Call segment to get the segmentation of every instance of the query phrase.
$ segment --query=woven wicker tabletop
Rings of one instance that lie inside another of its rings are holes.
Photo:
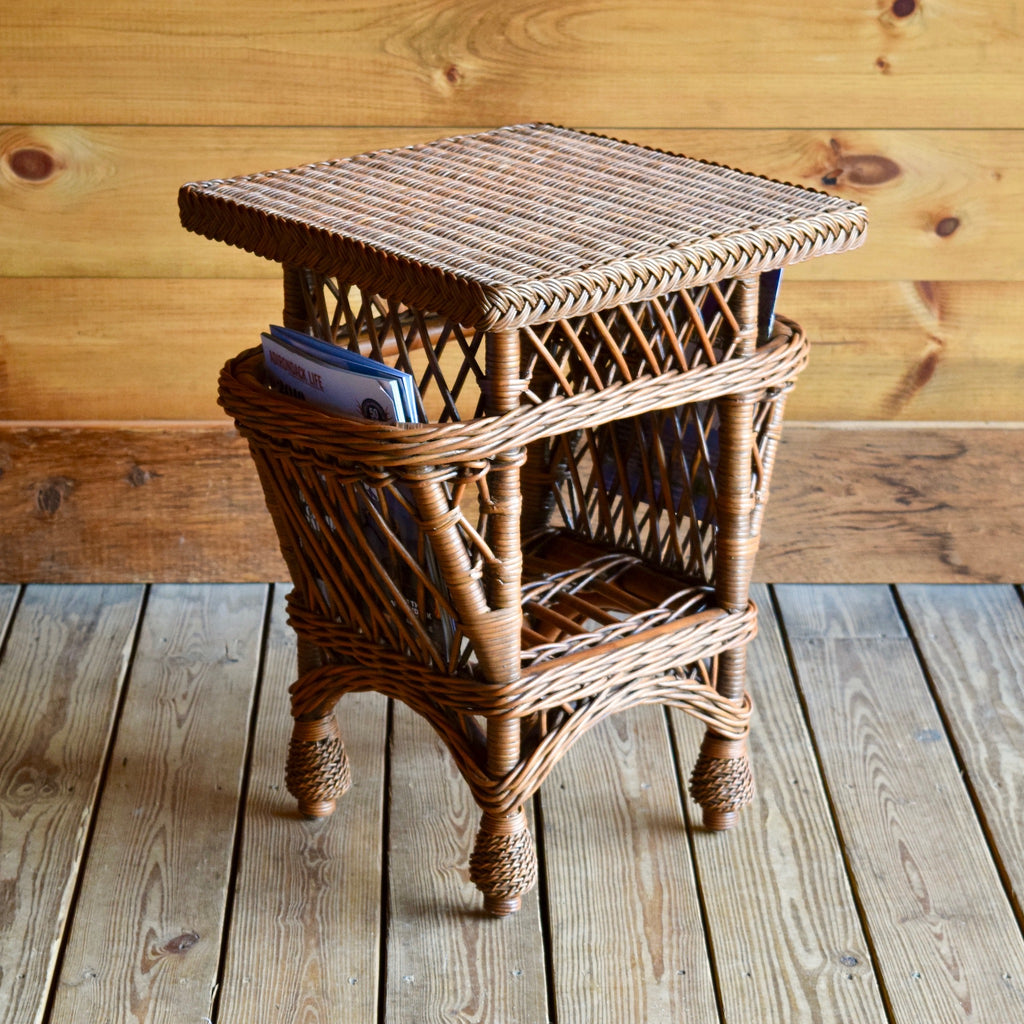
[[[549,124],[520,125],[290,169],[184,185],[178,197],[184,227],[281,263],[309,268],[479,327],[509,328],[657,295],[667,290],[765,270],[859,245],[866,229],[866,212],[854,202],[700,161]]]

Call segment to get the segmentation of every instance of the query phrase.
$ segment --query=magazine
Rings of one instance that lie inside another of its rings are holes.
[[[770,339],[773,335],[775,323],[775,309],[782,277],[782,267],[772,271],[763,272],[760,276],[759,299],[759,338],[764,339]]]
[[[411,375],[346,349],[283,327],[273,326],[261,338],[266,369],[275,389],[323,410],[394,424],[417,422],[423,420],[417,388]]]
[[[775,309],[782,278],[782,267],[774,270],[762,272],[759,276],[758,307],[758,339],[763,341],[772,337],[775,325]],[[702,323],[709,330],[714,320],[722,311],[715,293],[709,288],[700,309]]]

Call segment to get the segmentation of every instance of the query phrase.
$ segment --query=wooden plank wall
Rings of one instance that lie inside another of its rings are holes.
[[[759,569],[761,578],[780,580],[1018,580],[1024,576],[1024,490],[1019,458],[1024,418],[1024,349],[1019,344],[1024,272],[1023,0],[863,0],[808,9],[800,3],[550,0],[337,2],[165,4],[100,3],[5,7],[0,41],[0,221],[0,580],[260,580],[283,575],[247,455],[216,407],[214,381],[222,360],[251,343],[281,305],[276,267],[184,232],[177,223],[176,190],[185,181],[243,173],[518,121],[543,120],[593,129],[840,193],[868,205],[873,226],[862,250],[793,268],[780,306],[803,323],[814,344],[812,363],[793,397]]]

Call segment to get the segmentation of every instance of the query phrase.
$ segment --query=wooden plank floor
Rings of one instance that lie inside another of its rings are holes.
[[[466,871],[477,815],[441,744],[418,718],[372,694],[346,698],[340,710],[355,782],[333,819],[315,824],[297,818],[281,778],[294,643],[284,623],[282,586],[0,586],[0,1024],[480,1022],[802,1024],[1013,1024],[1024,1016],[1024,602],[1018,588],[994,586],[759,587],[762,628],[751,657],[758,799],[730,834],[704,833],[684,788],[701,730],[686,716],[646,707],[599,725],[558,766],[531,808],[543,878],[518,915],[501,922],[484,917]]]

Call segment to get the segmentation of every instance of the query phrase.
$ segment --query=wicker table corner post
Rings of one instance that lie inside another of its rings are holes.
[[[521,721],[513,704],[507,714],[488,717],[486,730],[487,772],[495,799],[484,802],[481,823],[470,860],[470,877],[484,895],[485,909],[497,917],[518,910],[522,894],[536,883],[536,856],[518,790],[503,783],[521,760]],[[498,452],[493,459],[486,512],[491,524],[491,546],[494,556],[488,567],[487,588],[489,604],[508,631],[501,639],[509,658],[491,670],[490,681],[514,695],[520,676],[522,617],[522,576],[520,467],[525,459],[521,445]],[[486,376],[482,382],[485,412],[494,416],[516,413],[526,383],[520,379],[520,355],[518,331],[497,329],[486,334]]]
[[[714,582],[716,602],[729,612],[742,613],[748,605],[752,571],[759,538],[753,519],[754,506],[752,453],[757,447],[753,419],[759,396],[755,393],[724,395],[718,402],[719,438],[719,458],[717,470],[717,527]],[[723,650],[718,659],[716,691],[747,718],[739,735],[726,735],[713,723],[709,723],[690,782],[691,795],[702,808],[705,826],[721,831],[734,825],[738,812],[753,799],[753,777],[746,748],[749,725],[749,700],[746,696],[746,644]],[[744,359],[755,355],[758,338],[758,280],[745,278],[738,281],[732,310],[736,318],[735,340],[737,357]]]
[[[759,299],[764,276],[798,260],[855,247],[867,229],[864,209],[848,201],[706,163],[552,125],[516,126],[287,170],[182,186],[178,201],[184,226],[284,265],[284,324],[413,374],[425,412],[424,422],[398,426],[320,413],[268,387],[258,347],[229,360],[220,377],[220,399],[250,446],[293,584],[288,613],[299,640],[298,677],[291,689],[295,724],[285,776],[303,814],[326,816],[349,784],[349,770],[333,708],[344,693],[370,689],[405,702],[432,725],[447,745],[482,812],[469,870],[491,914],[510,914],[536,879],[536,860],[522,807],[573,743],[602,718],[641,703],[670,704],[698,717],[707,729],[690,785],[711,829],[729,828],[754,791],[746,750],[750,719],[745,652],[757,624],[748,591],[787,392],[807,360],[807,341],[794,323],[766,312]]]

